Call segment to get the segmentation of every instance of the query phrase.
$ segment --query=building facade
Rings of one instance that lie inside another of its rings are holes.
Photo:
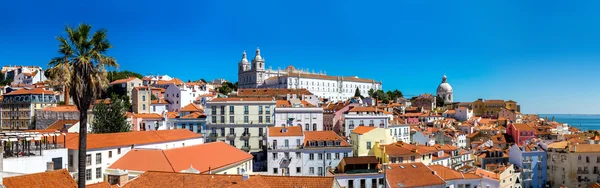
[[[255,57],[250,64],[247,58],[244,50],[242,57],[238,64],[238,78],[239,88],[274,88],[297,89],[304,88],[319,97],[331,101],[347,100],[353,97],[356,89],[358,88],[363,96],[368,96],[369,89],[378,90],[382,90],[382,83],[374,80],[359,78],[355,76],[348,77],[336,76],[330,76],[323,72],[310,72],[307,70],[299,70],[291,66],[281,70],[274,70],[265,68],[265,61],[260,53],[260,49],[257,48]]]
[[[442,78],[442,81],[438,87],[436,93],[437,96],[444,100],[444,104],[451,104],[453,101],[453,92],[452,88],[448,82],[447,83],[447,78],[445,74]]]
[[[301,101],[297,99],[293,99],[289,100],[277,100],[275,110],[275,120],[275,126],[298,126],[302,127],[306,131],[323,131],[323,109],[312,105],[305,101]]]
[[[389,121],[393,119],[391,113],[372,107],[364,107],[356,106],[358,107],[353,107],[344,114],[345,128],[344,132],[345,132],[344,136],[349,136],[353,129],[359,126],[368,126],[382,128],[387,129],[388,127]]]
[[[547,179],[547,158],[546,151],[538,145],[533,143],[524,146],[520,146],[516,145],[516,144],[509,148],[509,162],[517,167],[521,172],[521,183],[523,187],[546,187]]]
[[[25,88],[5,94],[1,102],[2,114],[2,130],[23,130],[35,128],[35,111],[43,108],[56,106],[57,98],[54,92],[39,88],[29,89]]]

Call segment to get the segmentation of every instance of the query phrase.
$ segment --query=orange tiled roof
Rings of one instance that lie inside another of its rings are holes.
[[[147,172],[146,171],[180,172],[192,167],[202,173],[210,170],[216,170],[231,165],[247,161],[253,159],[252,155],[223,142],[213,142],[204,144],[164,150],[146,149],[134,149],[126,154],[110,166],[111,169],[122,169]]]
[[[167,81],[163,80],[158,80],[156,83],[156,85],[167,85],[172,83],[176,85],[180,85],[184,83],[183,81],[177,78],[173,78],[173,79]]]
[[[290,101],[288,100],[277,100],[276,103],[276,107],[292,107],[292,105]],[[301,101],[301,102],[304,108],[305,107],[315,107],[315,106],[304,100]]]
[[[77,184],[73,178],[66,169],[57,170],[48,172],[37,173],[18,176],[8,177],[3,178],[3,185],[8,188],[42,187],[65,188],[73,188],[77,187]]]
[[[60,105],[62,106],[51,107],[47,107],[42,110],[46,111],[61,112],[78,112],[78,110],[76,106],[72,105]]]
[[[268,127],[269,135],[268,135],[269,137],[286,136],[303,136],[303,131],[301,126],[289,126],[284,128],[288,129],[285,131],[287,132],[283,132],[284,127]]]
[[[182,108],[181,109],[180,111],[183,112],[196,112],[203,111],[202,108],[193,103],[191,103]]]
[[[215,102],[232,101],[274,101],[274,99],[270,98],[215,98],[210,101]]]
[[[522,131],[534,131],[536,130],[532,127],[526,124],[512,124],[517,130]]]
[[[148,144],[175,141],[198,138],[202,137],[202,135],[194,133],[186,129],[176,129],[172,130],[143,131],[117,133],[95,134],[87,134],[87,149],[93,149],[113,147],[123,146]],[[67,148],[75,150],[78,149],[78,141],[79,133],[67,133],[66,136]],[[64,139],[59,139],[58,142],[62,143]]]
[[[178,112],[167,112],[167,118],[176,118],[180,115],[179,114]]]
[[[206,115],[201,112],[195,112],[188,114],[181,117],[179,118],[195,118],[206,117]]]
[[[231,188],[258,188],[256,187],[265,188],[287,188],[291,187],[312,188],[331,188],[336,182],[333,176],[328,177],[308,176],[271,176],[257,175],[255,176],[251,176],[247,181],[242,181],[237,184],[232,185]]]
[[[9,93],[3,94],[8,96],[13,95],[43,95],[41,94],[48,95],[54,95],[54,92],[52,91],[46,90],[42,88],[36,88],[32,89],[24,88],[22,89],[16,90]]]
[[[97,183],[86,185],[86,188],[111,188],[112,186],[107,182],[100,182],[98,183]]]
[[[116,80],[114,81],[109,84],[110,85],[125,83],[129,82],[133,80],[137,79],[139,78],[133,77],[129,77],[127,78]]]
[[[68,129],[79,122],[79,120],[58,120],[53,123],[53,124],[50,125],[45,129],[50,130],[62,130],[65,125],[69,125],[70,123],[70,126],[65,129]]]
[[[152,119],[162,119],[163,117],[162,115],[155,113],[136,113],[138,114],[133,114],[133,117],[137,118]]]
[[[168,104],[166,101],[161,99],[162,100],[151,100],[151,104]]]
[[[349,146],[351,145],[333,131],[308,131],[304,133],[305,138],[305,146],[309,145],[309,141],[341,141],[340,146]]]
[[[126,183],[122,188],[138,188],[142,187],[147,188],[178,187],[216,187],[214,188],[227,187],[236,184],[242,181],[242,175],[233,175],[225,174],[221,175],[217,174],[199,174],[185,173],[163,172],[158,172],[150,171],[140,175],[136,178]]]
[[[446,181],[458,179],[473,179],[482,178],[473,174],[470,175],[464,174],[460,172],[441,165],[429,165],[431,166],[427,166],[432,170],[435,171],[437,176],[438,175],[441,178]]]
[[[433,174],[433,171],[422,163],[406,163],[402,164],[391,164],[388,166],[392,169],[387,169],[386,174],[386,179],[388,180],[388,184],[392,187],[419,187],[440,185],[444,185],[445,183],[441,178]]]
[[[352,133],[361,134],[361,135],[371,131],[372,130],[376,129],[376,127],[364,126],[359,126],[355,128],[352,132]]]

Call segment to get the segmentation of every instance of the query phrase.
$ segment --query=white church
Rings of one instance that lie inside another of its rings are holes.
[[[260,49],[257,48],[255,57],[250,64],[244,51],[238,66],[238,88],[285,88],[290,89],[305,88],[320,98],[332,101],[348,100],[354,96],[357,87],[363,96],[368,96],[369,89],[378,90],[382,89],[382,83],[371,79],[366,79],[355,76],[346,77],[340,76],[330,76],[323,72],[310,72],[307,70],[300,70],[290,65],[286,69],[280,70],[265,69],[265,61],[260,53]]]

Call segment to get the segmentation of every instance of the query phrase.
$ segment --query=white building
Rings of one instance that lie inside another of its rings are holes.
[[[67,149],[61,141],[65,138],[64,134],[56,132],[1,132],[2,147],[3,161],[0,165],[2,165],[2,173],[4,177],[18,175],[44,172],[47,170],[55,170],[67,168],[66,159],[67,161]],[[26,140],[32,143],[28,148],[22,145]],[[52,163],[50,167],[49,163]]]
[[[394,119],[391,113],[372,107],[354,107],[344,114],[345,124],[345,136],[349,136],[350,132],[358,126],[373,126],[387,129],[389,121]]]
[[[441,97],[444,101],[445,104],[449,104],[453,102],[453,92],[452,88],[448,82],[447,83],[447,78],[445,74],[442,78],[442,84],[441,82],[437,89],[436,95]]]
[[[281,70],[265,69],[265,61],[262,57],[258,48],[251,65],[247,59],[245,50],[238,65],[238,78],[239,88],[281,88],[292,89],[305,88],[319,97],[333,101],[346,100],[354,97],[355,90],[358,88],[363,96],[368,96],[369,89],[378,90],[382,90],[382,83],[374,80],[359,78],[355,76],[346,77],[338,76],[329,76],[324,72],[317,73],[306,70],[299,70],[291,66]]]
[[[146,76],[142,79],[143,81],[143,85],[145,85],[145,86],[157,84],[158,81],[171,81],[173,78],[167,75],[159,75],[155,76],[149,75],[150,76]]]
[[[267,153],[268,174],[276,175],[295,176],[325,176],[328,169],[334,169],[344,157],[352,156],[352,148],[349,143],[332,131],[309,131],[303,132],[300,126],[293,126],[291,127],[269,127],[268,139],[269,145]]]
[[[13,79],[11,80],[15,81],[19,80],[15,77],[18,75],[22,73],[28,73],[41,72],[42,70],[42,68],[38,66],[3,66],[2,68],[2,72],[4,75],[4,79]]]
[[[306,101],[301,101],[298,99],[292,99],[288,100],[277,100],[275,110],[275,126],[298,126],[302,127],[306,131],[323,131],[323,109],[315,106],[311,104]]]
[[[86,184],[90,184],[104,181],[105,170],[120,158],[133,149],[139,148],[154,149],[165,149],[196,145],[204,143],[204,138],[199,134],[194,133],[184,129],[174,129],[176,130],[153,131],[139,131],[119,133],[99,134],[87,134],[86,177]],[[78,141],[79,135],[76,133],[67,133],[66,144],[68,151],[68,170],[76,179],[78,170]]]
[[[389,124],[388,129],[390,136],[392,136],[395,142],[396,141],[401,141],[405,143],[410,143],[411,138],[410,133],[410,125],[406,124],[401,124],[393,122]]]
[[[466,107],[459,107],[454,110],[455,111],[454,118],[455,119],[459,121],[465,121],[470,119],[473,115],[473,110],[469,109]]]
[[[22,72],[16,75],[11,85],[20,85],[18,84],[32,85],[32,84],[45,81],[47,79],[44,74],[44,71],[42,70],[37,70],[39,71],[31,72]]]
[[[165,100],[169,102],[168,109],[169,111],[176,112],[180,110],[183,107],[194,102],[198,96],[209,93],[208,89],[203,85],[195,83],[186,83],[178,85],[172,83],[167,86],[164,96]]]
[[[412,143],[417,143],[421,145],[431,146],[435,145],[435,136],[424,131],[419,131],[412,135]]]

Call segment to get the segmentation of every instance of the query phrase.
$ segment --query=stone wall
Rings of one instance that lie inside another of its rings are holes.
[[[35,123],[35,129],[44,129],[48,127],[50,125],[58,120],[78,120],[79,118],[79,112],[56,112],[52,111],[36,110],[35,115],[36,122]]]

